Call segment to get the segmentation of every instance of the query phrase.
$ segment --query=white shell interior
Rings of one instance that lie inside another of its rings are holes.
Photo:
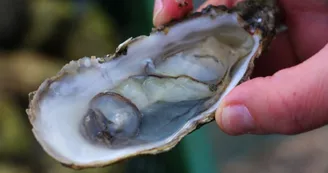
[[[220,32],[220,26],[239,26],[238,18],[236,14],[221,14],[216,17],[200,17],[195,20],[180,23],[170,28],[169,32],[165,35],[164,33],[153,34],[129,45],[127,55],[108,63],[100,64],[96,59],[84,58],[78,61],[65,66],[63,70],[71,72],[70,74],[64,77],[58,82],[54,82],[50,85],[48,90],[44,88],[46,85],[46,81],[38,90],[45,90],[41,95],[37,94],[40,98],[35,111],[35,118],[32,123],[34,128],[33,131],[36,137],[48,154],[65,164],[71,164],[79,166],[94,165],[101,165],[119,160],[135,154],[156,148],[160,148],[173,141],[187,129],[194,128],[196,122],[203,119],[211,113],[215,111],[219,104],[221,99],[235,87],[246,73],[249,63],[253,56],[259,48],[260,36],[254,34],[253,37],[255,43],[254,47],[249,55],[239,62],[238,67],[233,73],[232,80],[220,98],[218,102],[205,112],[188,122],[178,131],[167,139],[153,143],[117,150],[95,146],[85,141],[78,131],[80,120],[87,108],[88,102],[93,96],[110,88],[119,81],[131,75],[140,73],[140,65],[144,65],[154,56],[156,56],[156,50],[163,50],[167,44],[172,43],[184,44],[186,42],[180,42],[188,35],[187,41],[193,42],[193,37],[189,34],[215,29]],[[77,74],[77,69],[79,72],[83,71],[83,75]],[[126,70],[122,74],[122,68]]]

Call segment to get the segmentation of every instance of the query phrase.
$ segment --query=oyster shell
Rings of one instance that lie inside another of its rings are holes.
[[[247,80],[253,68],[254,59],[260,56],[263,51],[269,44],[275,34],[278,12],[276,5],[270,1],[256,1],[251,0],[239,3],[236,7],[229,9],[224,6],[210,6],[199,13],[195,13],[180,21],[176,21],[155,30],[148,36],[141,36],[127,41],[119,45],[115,54],[102,57],[86,57],[66,64],[57,75],[46,80],[42,83],[38,90],[30,94],[30,104],[27,110],[35,137],[48,154],[63,164],[75,168],[81,168],[105,166],[124,159],[143,154],[155,154],[169,150],[175,146],[182,138],[204,124],[213,120],[215,111],[223,97],[241,82]]]

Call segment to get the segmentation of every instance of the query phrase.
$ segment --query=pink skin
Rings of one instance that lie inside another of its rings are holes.
[[[309,0],[280,0],[279,3],[284,12],[286,23],[289,28],[287,32],[280,33],[273,42],[268,53],[259,58],[256,62],[256,66],[253,79],[242,84],[235,88],[225,99],[216,112],[216,121],[222,130],[231,135],[238,135],[247,133],[260,134],[269,134],[273,133],[286,134],[295,134],[305,132],[328,124],[328,33],[328,0],[319,0],[315,1]],[[202,5],[200,9],[210,4],[218,5],[224,4],[230,7],[237,2],[233,0],[209,0]],[[165,21],[155,17],[155,26],[166,23]],[[175,0],[167,0],[167,5]],[[171,13],[167,12],[166,17],[168,19]]]
[[[167,23],[173,20],[179,19],[183,17],[189,13],[193,10],[193,5],[192,0],[156,0],[155,3],[154,7],[153,20],[154,25],[157,26]]]

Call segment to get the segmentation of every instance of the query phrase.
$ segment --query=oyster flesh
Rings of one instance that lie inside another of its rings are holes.
[[[172,22],[165,26],[156,29],[148,36],[142,36],[128,40],[120,45],[114,54],[103,57],[85,57],[65,65],[57,75],[45,80],[37,90],[30,94],[30,103],[27,112],[36,138],[46,152],[61,163],[76,169],[81,168],[105,166],[124,159],[143,154],[155,154],[169,150],[175,146],[182,138],[204,124],[213,120],[215,111],[223,97],[229,93],[235,86],[248,79],[254,65],[254,59],[260,56],[275,35],[278,12],[276,5],[273,1],[249,0],[240,3],[235,7],[229,9],[224,6],[210,6],[201,12],[194,13],[182,20]]]

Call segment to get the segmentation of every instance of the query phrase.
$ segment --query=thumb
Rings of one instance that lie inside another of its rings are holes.
[[[328,70],[327,66],[328,62],[328,43],[323,49],[311,58],[297,66],[279,71],[272,76],[263,78],[256,78],[238,86],[230,93],[226,96],[223,102],[216,112],[216,120],[222,130],[231,135],[238,135],[246,133],[261,134],[268,134],[272,133],[285,134],[294,134],[303,132],[320,127],[328,123]]]
[[[173,20],[177,20],[180,19],[191,12],[193,9],[193,4],[192,0],[155,0],[155,2],[153,14],[153,23],[155,27],[165,24]]]

